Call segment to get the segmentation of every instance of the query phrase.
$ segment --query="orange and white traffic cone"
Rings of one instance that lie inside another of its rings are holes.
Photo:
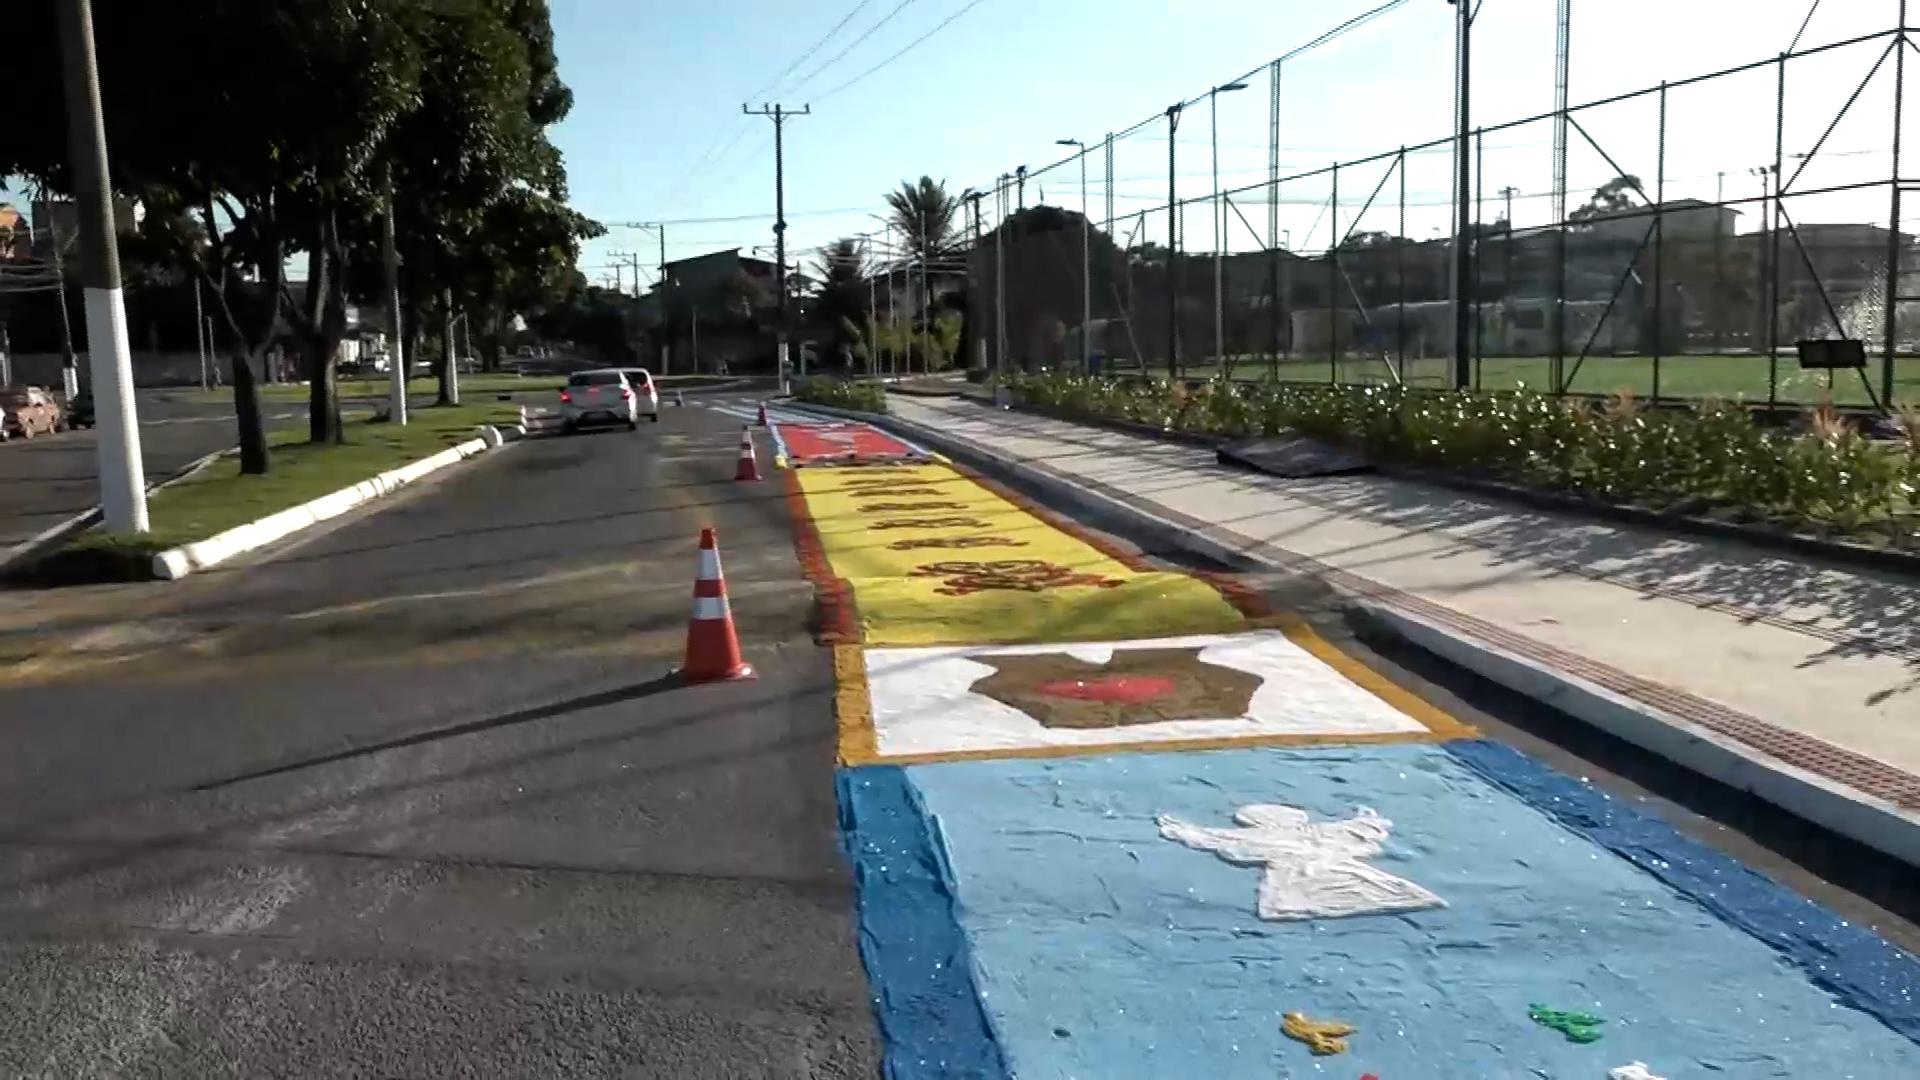
[[[757,422],[757,426],[763,427],[767,427],[769,423],[766,405],[763,401],[758,407]]]
[[[751,437],[751,427],[746,427],[743,431],[735,479],[737,481],[757,481],[761,479],[758,470]]]
[[[743,660],[729,604],[714,530],[710,527],[702,529],[692,616],[688,629],[684,661],[680,673],[684,682],[695,683],[754,678],[754,672]]]

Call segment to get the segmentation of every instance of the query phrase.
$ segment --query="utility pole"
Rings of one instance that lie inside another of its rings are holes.
[[[41,200],[49,209],[47,228],[51,241],[57,287],[55,291],[58,301],[60,339],[62,362],[63,386],[71,385],[69,398],[77,387],[77,363],[73,343],[71,323],[67,295],[63,246],[57,226],[57,215],[52,209],[53,203],[46,199],[44,187],[41,191]]]
[[[1471,311],[1469,306],[1472,280],[1470,240],[1473,226],[1471,211],[1472,190],[1470,167],[1470,70],[1472,9],[1468,0],[1448,0],[1457,9],[1458,103],[1456,158],[1456,219],[1453,302],[1454,328],[1453,384],[1455,389],[1466,389],[1471,383]]]
[[[385,271],[386,296],[392,340],[389,349],[390,375],[390,421],[403,427],[407,422],[407,359],[404,348],[399,279],[399,261],[395,238],[394,203],[391,169],[389,164],[384,177],[384,209],[382,225],[382,253]]]
[[[77,213],[89,346],[89,359],[98,426],[96,439],[104,526],[111,532],[144,533],[149,530],[141,446],[139,439],[113,208],[106,178],[110,175],[97,68],[90,0],[62,0],[58,5],[58,25],[69,124],[68,145]]]
[[[1508,231],[1512,231],[1512,205],[1513,199],[1518,189],[1512,186],[1507,186],[1500,189],[1499,193],[1502,197],[1504,202],[1504,218],[1508,224]]]
[[[1168,339],[1168,363],[1170,375],[1176,379],[1179,375],[1178,286],[1176,253],[1178,244],[1178,208],[1176,182],[1176,133],[1183,105],[1176,104],[1167,108],[1168,130],[1168,151],[1169,213],[1167,267]]]
[[[757,111],[742,104],[742,114],[769,117],[774,122],[776,170],[776,220],[773,227],[776,241],[776,267],[778,303],[777,363],[784,388],[788,367],[788,341],[790,330],[788,323],[789,286],[785,258],[784,179],[784,123],[788,117],[810,115],[810,105],[803,105],[799,111],[788,110],[778,104],[764,105]]]

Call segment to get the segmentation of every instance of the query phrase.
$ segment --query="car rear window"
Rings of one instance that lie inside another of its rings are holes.
[[[569,380],[569,386],[596,386],[615,385],[622,382],[622,375],[618,372],[588,372],[573,374]]]

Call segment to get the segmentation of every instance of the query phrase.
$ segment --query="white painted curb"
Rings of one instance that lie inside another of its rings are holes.
[[[489,450],[490,444],[486,438],[477,438],[303,504],[225,531],[210,538],[164,551],[153,556],[153,572],[162,580],[176,580],[334,517],[371,500],[390,493],[433,472]]]
[[[1706,777],[1751,794],[1794,815],[1914,866],[1920,866],[1920,814],[1802,769],[1643,702],[1630,699],[1584,679],[1518,655],[1460,631],[1439,626],[1378,598],[1349,596],[1350,603],[1405,640],[1496,683]],[[1050,504],[1096,514],[1124,514],[1152,541],[1231,566],[1252,563],[1279,569],[1295,569],[1261,555],[1252,539],[1240,548],[1209,537],[1122,500],[1037,470],[1016,458],[970,444],[944,432],[895,416],[860,415],[877,426],[901,429],[965,462],[1019,476],[1047,493]],[[841,416],[855,415],[829,407],[795,403],[790,407]]]

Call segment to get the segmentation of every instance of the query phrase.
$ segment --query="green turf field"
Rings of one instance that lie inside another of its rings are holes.
[[[1715,354],[1666,357],[1659,362],[1659,397],[1718,398],[1764,402],[1768,400],[1768,366],[1764,356]],[[1653,398],[1655,362],[1648,356],[1590,356],[1576,370],[1573,356],[1564,361],[1572,377],[1568,389],[1576,393],[1607,394],[1628,390],[1640,398]],[[1387,364],[1379,359],[1345,358],[1333,369],[1326,358],[1306,359],[1294,357],[1277,364],[1280,379],[1299,382],[1386,383],[1393,380]],[[1551,361],[1549,357],[1487,357],[1478,362],[1478,385],[1484,389],[1548,389]],[[1795,358],[1782,355],[1777,366],[1777,400],[1811,405],[1829,394],[1829,372],[1801,371]],[[1409,386],[1438,388],[1449,385],[1449,362],[1444,357],[1409,360],[1404,378]],[[1920,357],[1897,357],[1894,400],[1920,404]],[[1830,400],[1841,405],[1866,405],[1870,400],[1858,372],[1832,372]],[[1236,377],[1261,378],[1269,369],[1269,361],[1249,357],[1233,366]],[[1218,364],[1187,365],[1184,372],[1192,377],[1211,377],[1220,373]],[[1878,394],[1880,374],[1879,362],[1871,357],[1866,373]],[[1164,368],[1150,367],[1148,371],[1164,375]]]

